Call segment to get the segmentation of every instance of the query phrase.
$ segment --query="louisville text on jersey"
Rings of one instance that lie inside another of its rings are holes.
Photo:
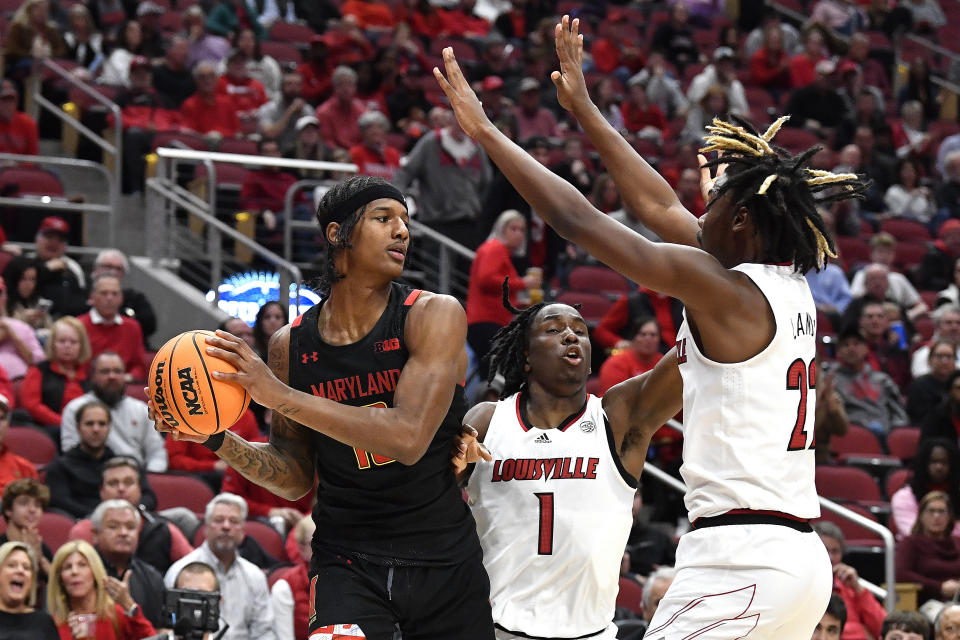
[[[313,395],[339,402],[393,392],[400,375],[400,369],[391,369],[382,371],[373,372],[334,379],[310,385]]]
[[[566,479],[596,479],[597,468],[600,458],[569,457],[557,458],[529,458],[496,460],[493,465],[491,482],[504,482],[513,480]]]

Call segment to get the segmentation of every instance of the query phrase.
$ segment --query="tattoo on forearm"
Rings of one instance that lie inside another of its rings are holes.
[[[275,492],[312,483],[314,470],[312,458],[312,447],[300,437],[296,431],[297,427],[280,416],[275,416],[271,429],[270,443],[250,443],[229,433],[217,454],[247,479]]]
[[[286,416],[291,417],[300,414],[300,409],[296,407],[281,403],[275,409]]]

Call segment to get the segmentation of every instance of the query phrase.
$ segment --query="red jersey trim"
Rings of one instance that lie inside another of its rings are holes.
[[[291,327],[296,327],[300,326],[303,318],[303,314],[301,314],[296,317],[291,324]]]
[[[414,304],[414,303],[422,292],[422,290],[418,289],[413,289],[403,303],[404,306],[410,306]]]
[[[583,406],[577,413],[573,414],[569,417],[560,425],[555,429],[564,432],[573,424],[579,421],[581,417],[585,414],[590,395],[588,394]],[[515,408],[517,419],[522,429],[526,432],[532,428],[525,421],[521,407],[521,403],[522,393],[518,393]]]

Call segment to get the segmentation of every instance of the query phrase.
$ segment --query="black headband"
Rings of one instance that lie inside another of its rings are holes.
[[[406,208],[407,204],[402,193],[393,186],[387,183],[381,183],[369,186],[319,216],[322,220],[322,227],[324,231],[328,225],[333,222],[341,223],[354,212],[375,200],[385,198],[396,200]]]

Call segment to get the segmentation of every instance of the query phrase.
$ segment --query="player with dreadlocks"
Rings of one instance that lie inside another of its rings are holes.
[[[644,411],[623,440],[630,446],[682,407],[684,420],[683,478],[688,488],[684,499],[693,529],[681,538],[677,552],[677,575],[650,624],[646,637],[658,640],[691,637],[707,640],[747,637],[808,640],[827,605],[832,583],[830,561],[808,520],[820,516],[814,478],[813,424],[816,375],[816,310],[802,271],[819,266],[832,252],[832,244],[816,211],[817,203],[862,196],[864,185],[858,176],[814,171],[805,166],[813,150],[795,157],[772,144],[782,119],[761,134],[740,123],[713,122],[703,153],[722,152],[722,157],[711,161],[701,156],[701,187],[709,208],[699,220],[684,208],[670,187],[607,122],[588,96],[582,73],[582,43],[577,23],[565,17],[555,30],[560,69],[552,74],[560,104],[572,112],[595,145],[628,206],[666,243],[652,243],[596,210],[573,186],[558,178],[516,147],[491,124],[448,48],[443,52],[446,74],[434,71],[464,130],[478,142],[537,213],[561,235],[638,284],[681,300],[686,306],[675,349],[635,382]],[[653,384],[663,393],[647,393]],[[467,451],[477,448],[466,438]]]
[[[587,637],[605,640],[615,639],[617,628],[613,621],[621,559],[631,529],[633,500],[647,448],[643,437],[626,438],[630,425],[639,419],[640,394],[635,379],[614,387],[601,399],[586,392],[591,350],[586,324],[578,310],[565,304],[538,303],[522,311],[511,306],[506,281],[502,302],[516,317],[494,337],[490,357],[491,378],[497,371],[506,378],[500,401],[477,404],[464,418],[464,434],[453,450],[452,462],[466,488],[477,526],[491,584],[490,597],[498,639]]]

